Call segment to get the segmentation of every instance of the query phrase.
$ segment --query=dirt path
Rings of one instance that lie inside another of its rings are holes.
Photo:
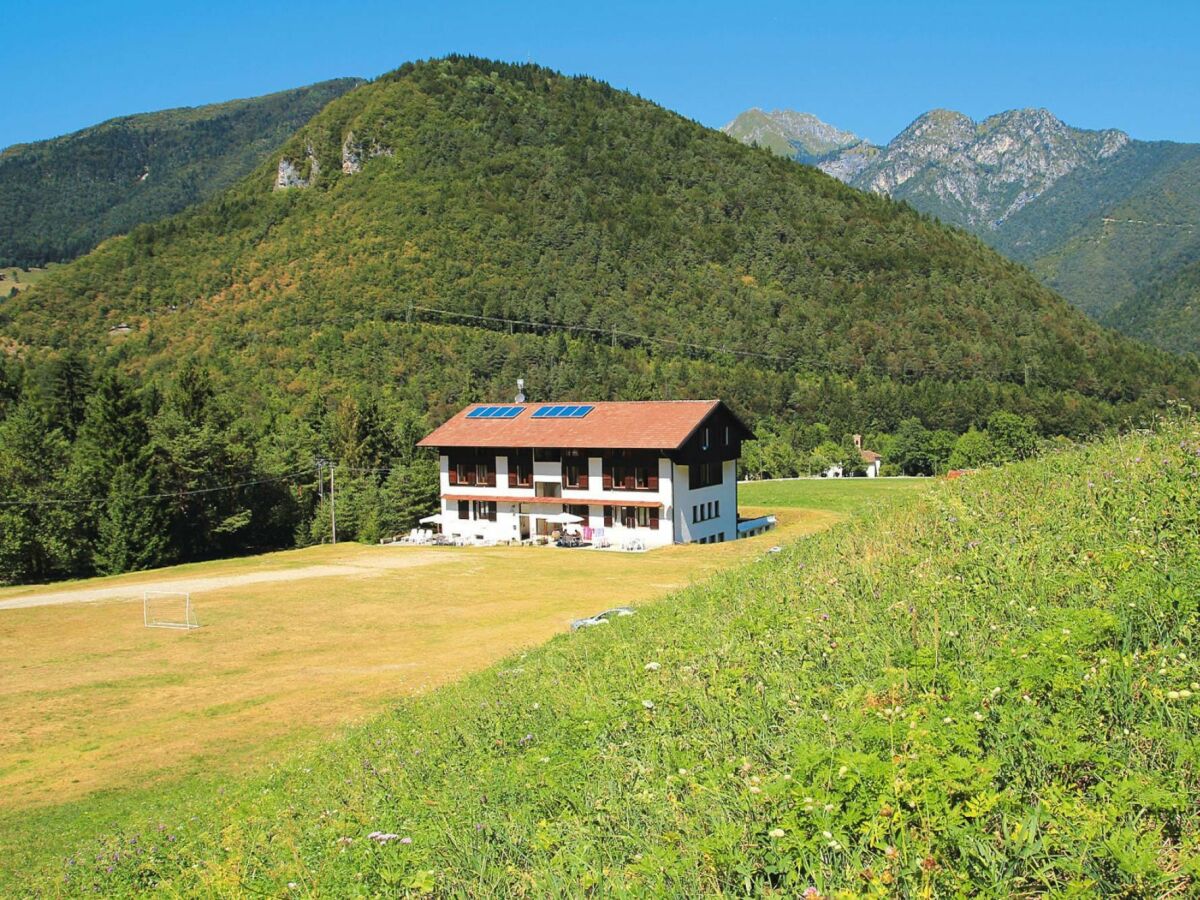
[[[8,600],[0,600],[0,610],[111,600],[141,601],[144,591],[204,592],[264,583],[298,581],[327,577],[370,576],[387,571],[450,561],[458,555],[445,552],[408,551],[392,556],[381,556],[352,564],[326,564],[226,575],[141,581],[98,588],[80,588],[21,595]]]

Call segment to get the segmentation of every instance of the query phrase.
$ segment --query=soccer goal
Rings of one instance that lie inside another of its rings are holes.
[[[186,629],[199,628],[189,592],[144,591],[143,598],[144,626],[151,627]]]

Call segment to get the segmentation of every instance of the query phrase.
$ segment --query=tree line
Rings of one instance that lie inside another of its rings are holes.
[[[325,455],[338,462],[338,537],[373,542],[382,536],[407,530],[437,506],[436,459],[414,447],[426,423],[411,418],[387,419],[370,399],[344,398],[306,428],[289,429],[294,437],[307,431],[307,440],[285,448],[256,434],[215,392],[210,372],[199,364],[187,363],[163,386],[139,387],[116,367],[93,370],[82,356],[70,352],[41,366],[18,370],[9,363],[0,378],[0,582],[31,582],[114,573],[318,542],[328,539],[329,513],[317,482],[316,457]]]
[[[872,432],[864,435],[862,447],[882,456],[880,476],[934,476],[953,470],[979,468],[1029,458],[1044,447],[1071,443],[1067,436],[1041,437],[1034,418],[998,409],[987,416],[981,429],[973,425],[960,434],[945,428],[927,428],[918,417],[904,418],[894,432]],[[742,477],[753,479],[823,475],[837,465],[845,477],[864,476],[868,468],[850,432],[839,436],[824,423],[803,424],[768,418],[758,424],[756,441],[746,443],[741,464]]]

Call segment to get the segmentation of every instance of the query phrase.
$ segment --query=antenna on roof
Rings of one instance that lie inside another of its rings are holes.
[[[526,397],[524,393],[524,379],[519,378],[517,381],[517,393],[515,399],[515,403],[523,403],[526,401]]]

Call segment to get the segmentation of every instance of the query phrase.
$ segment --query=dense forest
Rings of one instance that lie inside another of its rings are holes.
[[[338,535],[369,540],[406,527],[434,501],[432,460],[414,453],[415,438],[468,401],[507,399],[521,376],[535,399],[723,397],[762,431],[765,440],[746,454],[748,475],[791,475],[844,451],[847,434],[866,433],[896,470],[917,474],[1023,456],[1038,439],[1075,438],[1145,420],[1171,401],[1200,398],[1198,366],[1100,328],[981,242],[890,200],[857,192],[822,174],[756,150],[592,79],[475,59],[451,58],[407,66],[334,100],[248,177],[206,204],[103,244],[0,306],[0,344],[9,354],[0,382],[0,571],[9,579],[31,580],[130,568],[324,539],[327,517],[316,482],[318,458],[339,463]],[[281,163],[296,187],[276,189]]]
[[[0,267],[16,265],[27,267],[75,258],[114,234],[126,233],[138,224],[157,221],[216,194],[250,172],[296,130],[333,99],[362,82],[348,77],[250,99],[122,117],[51,140],[9,147],[0,154]]]

